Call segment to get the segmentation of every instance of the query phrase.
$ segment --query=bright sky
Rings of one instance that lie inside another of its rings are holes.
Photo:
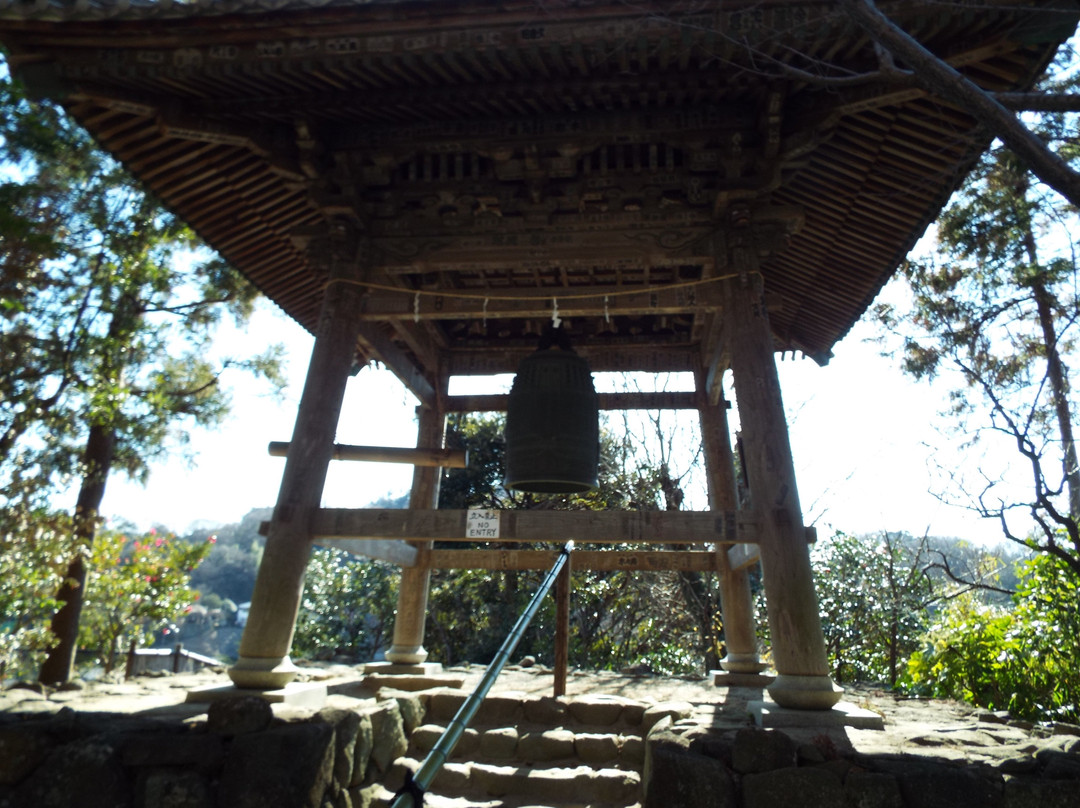
[[[979,520],[964,509],[944,505],[927,490],[942,490],[932,471],[934,458],[924,442],[941,442],[932,425],[945,423],[937,415],[945,399],[945,388],[909,380],[866,339],[874,334],[874,327],[862,322],[835,348],[833,360],[824,368],[807,359],[780,361],[779,365],[805,519],[826,536],[835,528],[854,533],[906,530],[912,533],[951,536],[995,544],[1001,540],[995,524]],[[285,460],[267,455],[267,442],[290,439],[313,339],[266,301],[245,333],[222,333],[235,353],[260,351],[269,343],[284,342],[288,351],[288,387],[283,400],[276,400],[246,380],[234,379],[233,415],[219,430],[192,435],[192,464],[176,458],[154,467],[146,488],[114,476],[108,484],[103,512],[112,518],[124,518],[145,529],[157,524],[182,533],[195,523],[214,525],[236,522],[253,507],[273,506]],[[360,445],[415,446],[414,399],[388,371],[366,368],[350,380],[336,441]],[[383,496],[404,494],[410,486],[412,467],[387,464],[334,462],[322,504],[329,507],[362,507]],[[954,467],[975,462],[965,455],[937,457],[937,466]],[[697,497],[692,507],[706,507]]]

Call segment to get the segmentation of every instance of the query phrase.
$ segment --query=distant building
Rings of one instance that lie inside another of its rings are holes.
[[[251,604],[250,602],[244,602],[239,604],[238,604],[235,617],[236,625],[243,628],[246,624]]]

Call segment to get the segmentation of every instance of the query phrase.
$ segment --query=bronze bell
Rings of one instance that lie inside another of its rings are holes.
[[[506,471],[504,485],[509,489],[533,493],[564,494],[582,493],[597,487],[599,449],[598,401],[587,362],[576,354],[563,339],[559,348],[545,347],[549,337],[541,343],[541,348],[525,358],[519,366],[509,397],[506,424]]]

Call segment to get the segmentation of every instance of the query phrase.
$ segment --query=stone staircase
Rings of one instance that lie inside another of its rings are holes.
[[[558,699],[505,693],[487,697],[425,796],[425,808],[638,808],[642,799],[642,772],[645,756],[645,735],[664,716],[681,717],[689,711],[687,703],[650,705],[615,696],[589,696]],[[421,699],[423,722],[411,730],[408,751],[397,759],[375,803],[387,806],[404,780],[406,770],[414,773],[468,696],[459,690],[440,689],[412,695]]]

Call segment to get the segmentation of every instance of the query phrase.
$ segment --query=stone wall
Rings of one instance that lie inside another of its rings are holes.
[[[0,726],[0,808],[268,808],[361,808],[370,805],[378,784],[407,745],[408,715],[417,716],[418,702],[412,698],[390,699],[349,709],[329,707],[299,722],[275,719],[269,705],[258,697],[240,697],[214,703],[205,718],[184,722],[66,710],[50,716],[5,717]]]
[[[1037,744],[996,766],[918,755],[863,755],[839,750],[828,735],[821,734],[801,744],[782,731],[747,728],[717,732],[704,728],[682,729],[667,722],[654,728],[646,744],[643,808],[899,808],[1077,808],[1080,804],[1080,737],[1058,737],[1052,743]]]

